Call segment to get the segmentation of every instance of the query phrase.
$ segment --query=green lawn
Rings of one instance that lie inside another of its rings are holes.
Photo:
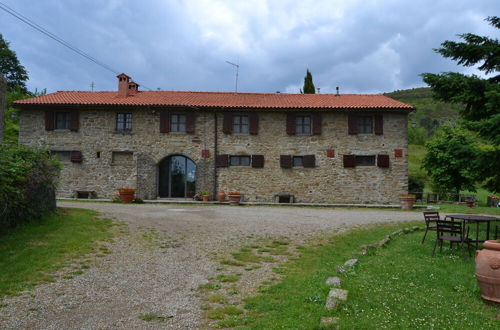
[[[58,208],[57,213],[46,216],[39,221],[31,222],[9,231],[0,233],[0,297],[19,293],[20,291],[33,288],[37,284],[52,280],[52,272],[66,265],[74,259],[94,251],[97,246],[97,242],[110,239],[112,235],[110,231],[112,224],[111,220],[98,218],[97,213],[93,211],[80,209]]]
[[[474,275],[474,260],[472,256],[464,263],[455,250],[452,254],[446,247],[441,255],[438,250],[436,257],[431,257],[435,234],[431,233],[425,244],[419,243],[424,233],[420,231],[396,237],[386,246],[369,255],[359,257],[359,263],[350,271],[341,275],[343,288],[349,290],[349,299],[337,310],[329,312],[324,307],[329,288],[325,284],[326,278],[336,275],[333,269],[358,253],[361,245],[380,241],[385,235],[410,224],[381,224],[361,230],[353,230],[341,236],[336,236],[322,242],[316,241],[314,246],[301,249],[302,256],[284,266],[284,277],[280,283],[259,288],[260,294],[246,299],[245,313],[237,316],[228,316],[219,322],[219,326],[235,327],[243,329],[320,329],[319,323],[322,316],[340,317],[340,329],[376,329],[380,328],[403,329],[415,328],[428,329],[432,328],[461,329],[499,329],[500,322],[494,319],[499,310],[482,302]]]

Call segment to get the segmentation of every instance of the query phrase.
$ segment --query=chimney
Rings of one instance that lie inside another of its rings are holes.
[[[128,89],[129,91],[129,85],[131,77],[123,73],[122,73],[117,76],[118,80],[118,96],[121,97],[125,97],[129,95]]]
[[[128,87],[127,96],[134,95],[138,92],[139,84],[133,81],[131,81],[128,83]]]
[[[336,87],[336,96],[340,96],[339,91],[339,87]]]

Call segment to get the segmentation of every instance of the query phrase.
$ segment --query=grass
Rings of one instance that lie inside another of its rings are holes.
[[[217,280],[223,283],[227,283],[225,282],[231,283],[236,282],[239,280],[239,276],[235,274],[220,274],[217,276]]]
[[[450,214],[454,213],[457,214],[483,214],[500,215],[500,208],[494,207],[489,207],[481,206],[469,208],[465,205],[459,204],[443,204],[445,203],[436,204],[416,203],[416,205],[424,205],[437,206],[439,207],[438,211],[443,215],[447,213]],[[415,209],[416,212],[420,212],[426,211],[423,209]]]
[[[393,231],[414,224],[381,224],[351,231],[324,241],[316,241],[314,246],[303,248],[301,257],[283,266],[283,280],[261,291],[258,295],[245,299],[247,312],[239,316],[229,317],[219,322],[219,326],[238,326],[243,329],[264,329],[291,328],[311,329],[318,328],[322,316],[340,317],[339,327],[348,329],[383,328],[462,328],[499,329],[499,320],[494,320],[499,308],[482,303],[474,275],[474,260],[471,256],[466,262],[462,261],[457,250],[451,252],[446,248],[435,257],[431,257],[434,238],[431,234],[425,244],[419,244],[423,233],[419,231],[394,238],[386,247],[380,248],[366,256],[358,256],[360,261],[353,269],[341,275],[343,288],[349,290],[349,299],[336,310],[329,312],[323,307],[329,290],[325,283],[326,278],[334,275],[334,266],[342,264],[358,252],[361,245],[377,242]]]
[[[0,296],[7,296],[16,294],[22,291],[31,289],[37,284],[53,280],[53,272],[65,266],[72,260],[96,251],[98,241],[109,240],[112,236],[110,229],[112,225],[111,220],[98,218],[96,212],[91,210],[58,208],[56,213],[44,217],[39,221],[28,223],[14,229],[0,233]],[[76,270],[68,275],[72,276],[79,275],[82,271]]]
[[[153,321],[165,322],[168,319],[174,317],[172,316],[165,316],[157,315],[153,313],[145,313],[147,314],[142,314],[138,316],[138,318],[144,321],[150,322]]]

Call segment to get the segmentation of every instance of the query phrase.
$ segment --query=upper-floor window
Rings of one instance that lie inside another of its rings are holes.
[[[311,117],[309,116],[298,116],[296,117],[295,118],[295,123],[296,125],[295,130],[295,134],[311,134]]]
[[[248,134],[249,130],[248,131],[249,127],[248,116],[235,115],[234,117],[233,115],[233,132],[235,133],[239,133]]]
[[[171,116],[170,131],[173,132],[185,132],[186,130],[186,115],[172,114]]]
[[[303,156],[293,156],[293,166],[295,167],[299,166],[303,166]]]
[[[71,121],[71,117],[69,112],[56,112],[55,115],[55,129],[70,129]]]
[[[250,164],[250,156],[230,156],[230,165],[233,166],[249,166]]]
[[[118,113],[116,119],[116,130],[119,131],[131,131],[132,129],[132,114],[130,113]]]
[[[357,132],[360,133],[364,133],[369,134],[373,133],[373,116],[359,116],[357,119]]]

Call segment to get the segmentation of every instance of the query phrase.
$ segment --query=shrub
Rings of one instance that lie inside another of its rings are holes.
[[[55,208],[55,191],[56,185],[55,180],[60,168],[60,163],[56,160],[51,158],[46,150],[30,148],[26,146],[10,144],[0,144],[0,228],[13,227],[27,221],[38,218],[47,213],[52,212]]]

